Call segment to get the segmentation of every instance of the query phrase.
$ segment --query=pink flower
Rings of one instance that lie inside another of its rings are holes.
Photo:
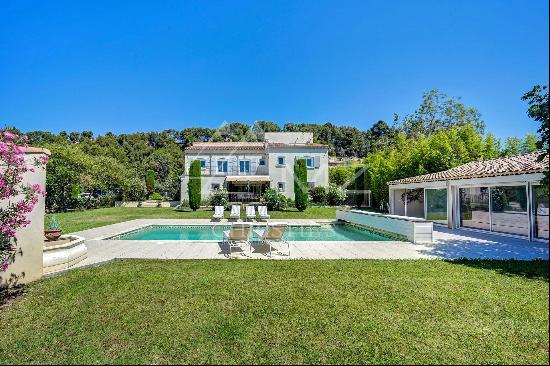
[[[17,136],[15,134],[5,131],[4,133],[3,131],[3,135],[6,139],[10,140],[12,140],[16,139]]]

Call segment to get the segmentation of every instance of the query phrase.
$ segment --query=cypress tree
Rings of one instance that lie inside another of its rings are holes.
[[[189,205],[191,209],[195,211],[200,207],[201,199],[201,168],[199,160],[195,160],[191,162],[189,172],[188,192],[189,198]]]
[[[307,207],[308,202],[307,181],[307,168],[305,159],[296,159],[294,166],[294,186],[295,204],[296,208],[300,211],[304,211]]]

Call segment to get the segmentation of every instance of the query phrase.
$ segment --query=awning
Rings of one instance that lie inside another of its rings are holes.
[[[254,183],[259,183],[270,182],[270,177],[267,175],[240,175],[238,176],[226,176],[226,182],[234,182],[249,183],[247,182]]]

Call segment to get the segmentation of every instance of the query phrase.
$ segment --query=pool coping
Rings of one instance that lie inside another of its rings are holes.
[[[319,260],[346,259],[353,260],[376,259],[385,260],[408,259],[453,259],[462,258],[511,259],[529,260],[539,258],[548,260],[548,244],[534,244],[521,240],[506,238],[485,234],[480,234],[438,227],[435,231],[435,242],[431,244],[415,244],[405,241],[289,241],[292,253],[290,258],[286,256],[274,256],[274,260]],[[70,234],[84,237],[88,250],[88,258],[73,268],[102,264],[115,259],[205,260],[217,259],[222,260],[229,259],[221,240],[135,240],[109,240],[108,238],[150,225],[227,225],[231,223],[226,219],[214,222],[208,219],[136,219],[80,231]],[[273,219],[268,222],[286,222],[295,226],[334,223],[335,219]],[[254,251],[252,259],[269,259],[263,253]],[[267,223],[255,221],[253,225],[262,226]]]
[[[230,227],[232,222],[223,222],[219,223],[215,223],[187,224],[183,223],[173,224],[151,223],[120,233],[101,238],[100,240],[113,240],[138,241],[161,242],[169,241],[170,242],[204,242],[202,243],[222,242],[224,239],[195,239],[191,240],[179,239],[121,239],[122,236],[137,233],[155,227],[177,227],[200,226],[219,226]],[[313,228],[328,225],[345,225],[357,228],[371,233],[375,235],[382,236],[386,240],[326,240],[332,242],[361,242],[365,243],[374,242],[407,242],[408,240],[397,235],[393,235],[388,232],[384,232],[364,226],[339,220],[315,220],[312,224],[300,223],[295,223],[287,221],[289,227],[309,227]],[[268,222],[248,222],[252,224],[252,229],[266,226]],[[323,242],[323,240],[287,240],[294,242]],[[261,242],[260,238],[252,234],[251,242]]]

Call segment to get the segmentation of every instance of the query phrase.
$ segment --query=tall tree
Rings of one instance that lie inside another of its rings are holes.
[[[538,129],[539,139],[537,143],[537,148],[543,151],[543,154],[538,158],[541,160],[548,155],[550,136],[549,108],[548,85],[540,86],[542,85],[536,85],[528,92],[523,95],[522,100],[527,101],[529,107],[527,111],[528,116],[536,121],[540,124]],[[549,172],[545,172],[544,184],[547,190],[549,186]]]
[[[419,108],[412,114],[405,117],[399,126],[402,131],[411,137],[428,136],[438,131],[447,129],[453,126],[460,126],[471,125],[475,128],[477,132],[483,133],[485,126],[480,114],[476,108],[464,105],[459,99],[452,97],[440,92],[435,88],[423,94],[423,100]]]
[[[296,208],[300,211],[304,211],[307,207],[308,202],[307,179],[307,167],[305,159],[296,159],[294,166],[294,186],[295,204]]]
[[[522,148],[522,141],[520,138],[516,137],[508,137],[505,141],[505,147],[503,153],[504,156],[513,156],[521,154]]]
[[[191,162],[189,170],[188,195],[189,199],[189,205],[191,209],[195,211],[200,207],[201,199],[201,169],[199,160],[195,160]]]
[[[155,186],[156,174],[154,170],[150,169],[148,171],[147,169],[145,180],[146,188],[148,196],[150,196],[154,191]]]

